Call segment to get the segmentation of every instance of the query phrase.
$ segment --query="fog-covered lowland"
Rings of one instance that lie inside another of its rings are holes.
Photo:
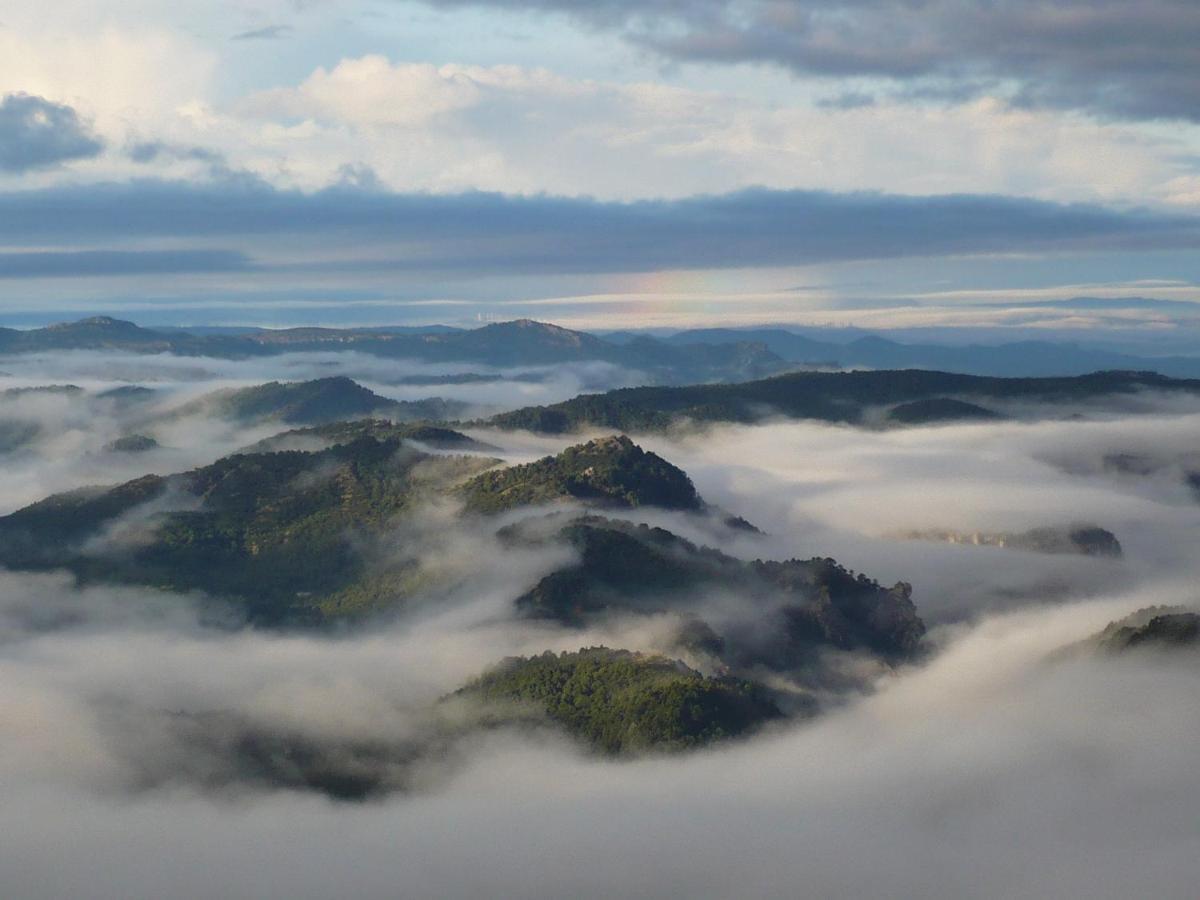
[[[1200,553],[1200,0],[47,0],[0,0],[0,900],[494,900],[743,900],[1196,900],[1200,895]]]
[[[628,358],[568,358],[521,365],[313,347],[257,355],[94,347],[19,349],[0,358],[0,896],[28,898],[235,897],[1195,897],[1200,849],[1195,749],[1200,738],[1200,555],[1200,383],[1134,373],[1014,380],[927,373],[774,371],[627,391],[648,379]]]

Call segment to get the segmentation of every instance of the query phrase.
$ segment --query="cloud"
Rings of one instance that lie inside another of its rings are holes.
[[[97,157],[103,150],[103,145],[89,130],[73,108],[26,94],[7,94],[0,103],[0,169],[20,173],[76,160]]]
[[[754,426],[719,426],[684,436],[634,435],[638,442],[689,472],[702,496],[722,508],[744,515],[768,534],[723,544],[722,549],[746,558],[786,559],[828,555],[885,583],[912,581],[919,612],[931,624],[971,619],[986,611],[1093,596],[1161,579],[1185,582],[1200,575],[1184,536],[1200,525],[1200,512],[1184,475],[1200,464],[1193,450],[1195,428],[1200,424],[1195,400],[1176,401],[1150,396],[1129,400],[1143,405],[1137,419],[1115,402],[1089,410],[1090,421],[1058,421],[1061,411],[1039,407],[1001,407],[1020,420],[990,424],[875,430],[790,421]],[[1114,532],[1126,548],[1121,562],[1086,557],[1046,555],[899,538],[912,531],[1017,532],[1078,521],[1093,522]],[[1121,476],[1103,465],[1105,456],[1144,456],[1159,468],[1149,477]],[[525,456],[555,452],[578,438],[522,437]],[[481,440],[512,447],[515,437],[483,431]],[[677,532],[685,525],[662,518],[655,522]],[[697,543],[711,543],[711,536],[684,530]]]
[[[118,27],[109,13],[89,27],[50,26],[43,16],[35,16],[28,26],[0,29],[0,76],[5,84],[57,102],[68,102],[89,116],[102,138],[113,144],[121,143],[132,119],[143,132],[154,133],[177,126],[181,119],[195,123],[202,113],[217,67],[218,57],[183,31],[147,25],[143,16],[135,27]],[[91,11],[80,7],[75,18],[85,17]]]
[[[330,70],[319,68],[297,87],[277,89],[257,94],[244,103],[244,109],[261,114],[268,112],[300,117],[309,116],[364,125],[419,125],[439,115],[475,106],[489,88],[511,89],[528,80],[519,67],[434,66],[426,63],[393,64],[383,56],[369,55],[360,58],[344,60]]]
[[[1046,255],[1121,250],[1174,250],[1194,248],[1200,239],[1200,219],[1185,215],[980,195],[910,196],[755,189],[722,195],[622,203],[549,196],[510,196],[478,192],[453,195],[400,194],[342,186],[311,193],[276,189],[249,177],[205,184],[148,181],[58,187],[0,194],[0,241],[11,245],[134,242],[163,238],[206,240],[245,236],[244,251],[262,266],[295,272],[532,273],[597,273],[803,265],[820,262],[1023,253]]]
[[[274,40],[282,39],[291,37],[295,30],[292,26],[284,24],[277,24],[246,31],[235,35],[230,39],[235,41]]]
[[[868,86],[822,87],[817,101],[783,103],[711,90],[694,90],[659,81],[631,83],[574,78],[536,67],[414,63],[370,55],[319,68],[298,84],[255,92],[232,106],[243,139],[276,153],[286,147],[293,184],[316,188],[330,183],[339,164],[367,163],[393,189],[426,188],[446,192],[467,188],[522,192],[576,193],[583,184],[593,196],[623,198],[719,192],[747,186],[876,189],[905,193],[999,192],[1072,200],[1123,197],[1152,202],[1188,197],[1186,143],[1181,136],[1019,108],[991,96],[937,106]],[[1081,156],[1079,145],[1090,146],[1094,152]]]
[[[760,90],[739,78],[698,89],[641,68],[603,79],[541,68],[537,56],[520,64],[473,65],[470,47],[444,51],[461,55],[444,64],[362,53],[358,47],[333,46],[320,62],[299,58],[272,76],[243,71],[250,43],[205,45],[181,32],[101,30],[94,33],[0,34],[0,74],[5,82],[85,111],[103,141],[115,147],[158,142],[179,148],[203,146],[224,155],[231,169],[245,169],[281,187],[316,189],[335,183],[343,166],[369,166],[391,190],[453,192],[474,189],[516,193],[588,194],[609,199],[725,192],[753,185],[910,193],[1009,193],[1059,200],[1189,203],[1195,193],[1192,136],[1187,131],[1149,128],[1014,106],[1001,91],[939,104],[875,81],[840,80]],[[191,177],[200,169],[195,160],[161,152],[148,162],[157,178]],[[137,177],[126,154],[108,154],[87,169],[99,179]],[[219,68],[217,49],[231,55]]]
[[[140,141],[129,146],[126,152],[130,160],[136,163],[145,164],[164,159],[197,161],[220,167],[225,165],[225,158],[221,153],[204,147],[179,145],[161,141]]]
[[[392,622],[333,636],[231,630],[198,618],[196,600],[139,588],[80,586],[64,575],[0,573],[0,864],[0,895],[23,897],[293,897],[514,896],[875,897],[1193,897],[1197,686],[1195,661],[1142,658],[1047,663],[1047,656],[1138,606],[1195,601],[1199,509],[1177,476],[1138,478],[1081,466],[1114,451],[1155,453],[1167,460],[1194,452],[1197,414],[1164,406],[1159,416],[1135,418],[1114,411],[1087,422],[1006,423],[875,432],[802,423],[716,429],[703,435],[654,439],[653,447],[689,470],[704,494],[771,531],[724,548],[748,558],[832,554],[874,576],[909,578],[922,611],[942,623],[930,663],[881,679],[874,694],[805,724],[709,753],[619,763],[588,758],[561,741],[503,731],[445,748],[423,767],[404,756],[429,730],[420,709],[503,655],[575,647],[617,634],[632,642],[649,641],[656,623],[616,623],[610,632],[567,632],[510,619],[511,596],[567,556],[522,554],[433,510],[414,532],[397,532],[397,544],[463,572],[465,585]],[[88,438],[45,445],[30,465],[0,468],[0,504],[6,509],[49,469],[73,469],[67,485],[125,476],[127,464],[171,472],[250,438],[219,423],[178,423],[177,453],[130,463],[95,457],[95,445],[127,422],[96,414],[84,398],[22,396],[6,411],[65,421]],[[1127,558],[1118,564],[889,540],[883,533],[905,523],[945,520],[959,526],[1038,523],[1066,509],[1101,516],[1127,539]],[[93,386],[122,377],[157,380],[165,388],[203,390],[223,380],[328,370],[321,356],[227,362],[67,353],[4,361],[22,383],[69,375]],[[402,791],[364,803],[336,803],[279,779],[296,747],[338,762],[379,764]],[[554,449],[547,438],[489,434],[519,459]],[[701,526],[664,513],[651,519],[691,535]],[[991,615],[1003,595],[1011,611]]]
[[[768,63],[802,75],[843,79],[884,79],[905,92],[935,97],[1002,91],[1021,104],[1084,110],[1101,115],[1138,119],[1173,118],[1200,122],[1200,73],[1195,50],[1200,33],[1200,8],[1188,0],[1150,0],[1135,6],[1113,0],[1067,0],[1051,4],[1036,0],[984,4],[971,0],[822,0],[812,3],[789,0],[660,0],[648,3],[619,0],[582,6],[563,0],[425,0],[432,5],[448,8],[475,6],[561,12],[595,27],[619,30],[629,41],[674,60],[709,63]]]
[[[241,252],[229,250],[114,251],[97,250],[93,251],[0,252],[0,279],[11,278],[95,277],[176,273],[198,273],[243,271],[250,267],[250,260]]]
[[[1044,665],[1047,653],[1091,632],[1148,594],[992,619],[953,635],[934,664],[886,684],[878,695],[816,723],[713,753],[621,764],[592,761],[555,742],[504,734],[458,749],[416,795],[399,794],[367,804],[344,804],[242,782],[233,791],[181,783],[132,792],[125,789],[131,770],[222,777],[221,758],[208,755],[222,740],[213,710],[234,709],[260,728],[289,729],[312,737],[404,741],[419,725],[409,705],[470,668],[477,657],[509,645],[495,633],[450,635],[429,629],[328,641],[258,635],[230,636],[121,622],[64,629],[3,649],[0,712],[8,737],[0,768],[6,799],[0,817],[10,838],[0,848],[0,886],[15,897],[149,897],[169,888],[174,897],[327,896],[352,888],[356,896],[490,896],[795,897],[798,884],[818,897],[911,896],[1084,896],[1113,900],[1143,893],[1183,900],[1193,891],[1190,828],[1194,819],[1195,667],[1151,660]],[[68,589],[44,579],[24,586],[6,580],[6,595]],[[185,729],[184,715],[209,712],[209,731]],[[118,603],[91,593],[78,598],[87,604]]]
[[[465,363],[432,364],[345,352],[295,353],[235,360],[153,354],[79,350],[11,356],[0,363],[0,390],[55,384],[81,386],[85,392],[60,393],[28,392],[0,397],[0,516],[54,493],[103,482],[118,483],[152,471],[175,472],[210,463],[222,455],[254,444],[279,432],[278,422],[251,426],[206,415],[193,405],[190,415],[168,414],[213,390],[253,386],[270,381],[298,381],[341,374],[390,399],[416,401],[436,396],[469,403],[471,418],[535,403],[554,403],[584,392],[631,386],[642,380],[636,373],[602,362],[507,370]],[[496,382],[428,385],[402,384],[405,376],[479,373],[497,376]],[[153,387],[155,394],[143,403],[119,404],[96,397],[96,393],[131,384]],[[159,447],[139,454],[111,453],[105,448],[120,436],[143,433],[157,439]],[[25,429],[31,433],[27,442],[18,442]]]

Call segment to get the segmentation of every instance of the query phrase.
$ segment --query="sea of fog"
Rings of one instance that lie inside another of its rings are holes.
[[[229,716],[325,742],[370,741],[399,746],[422,737],[427,705],[503,657],[600,644],[654,651],[663,633],[654,618],[617,620],[582,634],[515,620],[510,600],[571,555],[566,547],[515,553],[484,528],[432,507],[398,539],[430,564],[458,572],[455,590],[409,615],[334,637],[228,628],[203,601],[140,588],[80,587],[65,573],[0,573],[0,896],[18,898],[496,897],[1035,898],[1194,898],[1200,881],[1199,666],[1194,658],[1056,659],[1055,652],[1142,606],[1198,603],[1200,505],[1181,475],[1200,438],[1200,405],[1165,404],[1153,414],[880,430],[785,421],[634,438],[688,472],[707,501],[750,520],[765,533],[727,540],[720,549],[745,558],[832,557],[887,584],[907,580],[937,652],[924,664],[872,675],[872,690],[816,719],[691,755],[617,761],[595,758],[554,734],[498,730],[457,743],[405,771],[406,789],[368,802],[346,802],[262,783],[220,754],[220,737],[179,728],[180,717]],[[396,377],[431,368],[337,354],[239,362],[72,353],[0,361],[0,388],[70,382],[93,390],[131,382],[161,389],[164,409],[217,387],[344,373],[397,400],[440,395],[499,410],[636,381],[636,375],[596,366],[513,372],[485,385],[397,387]],[[25,395],[0,403],[0,414],[39,421],[44,436],[0,465],[0,513],[56,491],[203,465],[280,430],[195,415],[162,427],[159,449],[131,458],[102,449],[130,424],[83,396]],[[1008,531],[1087,521],[1114,531],[1125,549],[1119,560],[906,540],[913,530]],[[509,462],[526,462],[578,440],[474,429]],[[661,511],[635,515],[704,544],[713,538],[695,518]],[[1113,471],[1103,460],[1117,453],[1151,456],[1162,464],[1148,476]],[[714,615],[737,596],[702,598]]]

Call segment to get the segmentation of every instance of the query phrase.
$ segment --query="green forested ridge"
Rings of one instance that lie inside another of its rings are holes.
[[[223,416],[243,421],[276,420],[295,425],[316,425],[369,416],[385,416],[398,420],[440,420],[457,417],[466,408],[465,404],[435,398],[417,401],[393,401],[374,393],[346,376],[334,376],[301,382],[272,382],[257,386],[222,392],[213,397],[212,401]]]
[[[246,423],[275,421],[297,426],[306,426],[341,423],[358,418],[381,417],[397,422],[449,420],[460,417],[467,408],[467,404],[438,398],[410,401],[395,401],[374,393],[344,375],[298,382],[271,382],[251,387],[220,390],[186,403],[167,413],[167,418],[216,413],[225,418]]]
[[[146,477],[111,488],[92,488],[56,495],[0,519],[0,562],[18,569],[68,568],[83,580],[144,584],[175,591],[197,590],[231,601],[255,622],[274,625],[318,624],[366,615],[445,584],[395,543],[396,527],[433,498],[465,498],[474,528],[477,516],[568,498],[607,507],[656,506],[690,512],[705,509],[687,474],[622,437],[596,440],[528,465],[486,472],[496,461],[485,457],[431,456],[404,444],[388,426],[368,423],[357,437],[324,450],[242,453],[181,475]],[[526,518],[498,532],[511,545],[573,546],[579,561],[560,565],[513,598],[517,612],[574,627],[614,612],[691,615],[689,635],[680,634],[677,646],[703,650],[736,672],[761,666],[791,673],[809,664],[820,647],[867,652],[891,662],[913,657],[925,631],[903,583],[888,589],[829,560],[744,561],[692,543],[665,530],[597,516],[571,514]],[[695,614],[703,598],[722,593],[740,598],[747,621],[770,623],[759,635],[725,624],[718,632]]]
[[[903,582],[887,589],[863,575],[850,572],[830,559],[746,562],[707,547],[700,547],[663,529],[595,516],[584,516],[551,533],[569,542],[579,553],[578,563],[552,572],[517,599],[518,608],[532,617],[551,619],[567,625],[582,625],[610,613],[624,611],[652,613],[680,607],[707,594],[724,592],[746,603],[761,601],[760,615],[779,617],[764,639],[744,637],[728,641],[724,656],[731,665],[760,664],[783,670],[803,665],[818,647],[833,647],[846,650],[868,650],[890,660],[910,659],[918,652],[925,628],[911,599],[911,587]],[[525,530],[517,526],[504,532],[510,541],[526,540]]]
[[[1005,418],[999,413],[973,403],[946,397],[935,397],[899,404],[888,410],[887,419],[898,424],[918,425],[948,422],[973,421],[993,421]]]
[[[612,754],[689,749],[745,734],[782,715],[761,684],[729,677],[706,677],[679,662],[660,657],[598,647],[575,652],[509,659],[457,692],[456,696],[487,704],[501,719],[544,716],[598,751]]]
[[[478,441],[460,432],[442,426],[421,422],[399,422],[388,419],[359,419],[293,429],[271,437],[250,448],[248,452],[263,452],[282,448],[294,439],[315,438],[331,446],[349,443],[361,437],[371,437],[377,440],[399,439],[415,441],[436,449],[493,452],[499,450],[495,446]]]
[[[916,370],[895,371],[797,372],[739,384],[710,384],[681,387],[637,387],[578,397],[558,404],[521,409],[495,416],[489,421],[493,426],[561,434],[588,426],[627,431],[660,431],[677,419],[705,422],[749,423],[776,416],[848,423],[859,423],[868,409],[935,399],[1021,400],[1070,404],[1144,390],[1200,393],[1200,380],[1177,380],[1145,372],[1100,372],[1085,376],[1050,378],[995,378]]]
[[[622,436],[597,439],[527,465],[496,469],[497,461],[483,456],[431,456],[405,441],[436,438],[456,445],[471,439],[440,427],[367,420],[292,431],[284,437],[315,437],[334,444],[326,449],[237,453],[191,471],[54,495],[0,519],[0,564],[19,569],[67,569],[85,583],[108,582],[145,585],[176,592],[198,591],[238,610],[253,625],[312,627],[359,619],[418,597],[437,598],[457,582],[402,543],[428,501],[463,500],[463,527],[489,529],[487,516],[564,499],[602,508],[652,507],[711,514],[686,473]],[[486,721],[550,720],[602,753],[687,749],[745,733],[781,715],[776,696],[748,678],[768,670],[806,687],[817,681],[826,650],[864,653],[889,664],[915,658],[925,630],[904,583],[888,589],[829,560],[745,561],[690,542],[664,529],[568,510],[523,518],[496,531],[503,548],[573,547],[579,558],[533,576],[527,590],[513,589],[512,611],[571,628],[615,613],[665,615],[678,632],[660,646],[722,676],[709,678],[675,661],[602,648],[514,661],[485,675],[458,694],[483,704]],[[247,765],[265,765],[259,753],[289,747],[306,759],[301,780],[333,792],[374,791],[375,778],[354,774],[375,757],[375,748],[344,748],[355,760],[350,768],[295,735],[247,735]],[[716,594],[736,604],[709,622],[704,603]],[[790,714],[811,712],[815,703],[801,691],[786,698]]]
[[[394,439],[381,441],[366,437],[319,453],[287,452],[235,455],[203,468],[168,478],[151,476],[110,489],[90,489],[52,497],[0,519],[0,559],[10,567],[67,567],[84,578],[137,582],[180,591],[199,589],[218,596],[239,598],[253,618],[267,623],[321,619],[343,604],[360,605],[413,577],[403,566],[398,572],[368,565],[362,543],[430,493],[471,475],[493,462],[469,457],[438,458],[434,470],[421,465],[431,459]],[[80,541],[101,533],[106,525],[149,500],[174,501],[147,523],[148,533],[134,545],[83,549]]]
[[[532,463],[484,473],[466,484],[462,490],[468,508],[478,512],[495,513],[521,506],[529,506],[566,498],[596,501],[624,507],[655,506],[671,509],[699,510],[703,505],[689,477],[679,469],[655,454],[643,450],[624,435],[594,440]]]
[[[1101,644],[1101,649],[1108,652],[1120,652],[1140,648],[1156,647],[1162,649],[1200,646],[1200,615],[1188,612],[1156,616],[1140,627],[1124,627],[1105,637]]]
[[[168,485],[167,479],[154,475],[148,475],[115,487],[86,487],[51,496],[0,519],[0,551],[5,565],[17,567],[42,563],[53,565],[59,560],[64,559],[72,544],[94,533],[109,521],[163,495]]]
[[[480,457],[432,457],[404,444],[399,434],[429,436],[425,426],[411,428],[370,421],[362,425],[330,426],[328,434],[352,439],[317,452],[287,451],[236,454],[199,469],[171,477],[150,476],[110,488],[91,488],[55,495],[0,519],[0,562],[15,568],[69,568],[85,579],[126,581],[182,591],[196,589],[237,600],[257,621],[279,623],[322,620],[371,611],[426,584],[421,570],[396,558],[371,559],[372,539],[432,496],[447,495],[497,461]],[[692,509],[700,503],[686,475],[660,458],[643,452],[626,439],[586,444],[519,470],[522,488],[514,493],[508,480],[470,481],[467,494],[477,509],[492,511],[560,496]],[[143,515],[137,542],[95,541],[113,524],[130,515]],[[586,482],[591,490],[568,493]],[[143,506],[157,500],[162,508]]]
[[[1111,623],[1098,634],[1084,643],[1087,647],[1106,653],[1119,653],[1139,649],[1167,649],[1200,648],[1200,612],[1178,607],[1149,607],[1137,611],[1124,618]]]
[[[655,383],[683,383],[716,380],[744,380],[786,370],[790,365],[758,342],[739,339],[679,346],[643,335],[627,343],[614,343],[593,335],[531,320],[492,323],[478,329],[326,328],[245,329],[235,334],[182,329],[156,330],[106,316],[26,330],[0,328],[0,353],[14,354],[63,349],[94,349],[239,359],[299,352],[354,352],[389,358],[444,362],[468,362],[490,366],[519,367],[600,360],[642,372]]]

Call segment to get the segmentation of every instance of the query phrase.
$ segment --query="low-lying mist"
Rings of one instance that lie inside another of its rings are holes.
[[[605,896],[922,897],[1001,896],[1190,897],[1194,889],[1196,787],[1193,751],[1200,729],[1195,703],[1196,664],[1167,659],[1046,661],[1055,649],[1082,637],[1131,607],[1182,598],[1144,591],[997,617],[942,635],[943,651],[928,666],[882,682],[875,695],[824,718],[737,745],[686,757],[613,763],[589,758],[554,737],[498,731],[451,747],[404,774],[411,791],[364,804],[334,802],[299,791],[273,789],[195,768],[230,763],[207,756],[220,742],[220,722],[206,721],[200,734],[172,727],[172,714],[217,709],[264,728],[342,745],[360,740],[398,746],[422,736],[419,703],[496,653],[559,645],[549,636],[495,628],[456,634],[429,626],[344,640],[178,631],[164,627],[80,627],[4,646],[0,714],[7,745],[2,758],[5,893],[14,896],[331,896],[353,885],[358,896]]]
[[[813,719],[777,725],[752,738],[685,755],[613,760],[593,755],[550,729],[461,727],[462,710],[440,700],[503,658],[598,645],[656,652],[668,646],[674,614],[615,616],[583,630],[517,618],[512,600],[576,552],[566,546],[506,544],[490,525],[434,504],[395,530],[394,547],[445,574],[445,588],[337,634],[248,628],[236,612],[205,597],[77,582],[68,574],[0,572],[0,893],[7,897],[611,897],[1195,897],[1199,792],[1194,770],[1200,727],[1196,655],[1058,656],[1054,653],[1142,606],[1197,605],[1199,504],[1187,477],[1200,427],[1200,411],[1165,407],[1156,415],[874,430],[787,421],[634,438],[687,472],[710,505],[755,524],[763,534],[717,529],[712,516],[641,509],[618,513],[745,559],[831,557],[886,584],[909,581],[919,613],[932,628],[925,662],[866,674],[867,688]],[[171,404],[220,386],[322,375],[320,358],[223,361],[68,354],[3,363],[1,388],[73,382],[93,394],[12,396],[2,410],[42,424],[41,437],[7,456],[0,475],[2,513],[59,490],[200,466],[284,429],[280,424],[237,425],[201,413],[159,428],[159,447],[131,455],[103,449],[135,422],[124,407],[98,415],[94,393],[125,382],[160,388]],[[395,362],[338,359],[339,371],[394,399],[441,395],[499,409],[555,400],[614,373],[579,372],[456,386],[395,385]],[[1124,551],[1118,559],[914,539],[916,531],[1011,532],[1082,522],[1112,531]],[[508,462],[525,462],[581,440],[472,429]],[[715,617],[745,609],[747,599],[728,592],[695,598],[695,608]],[[361,778],[369,790],[313,789],[313,769]]]
[[[221,390],[251,387],[270,381],[292,382],[346,375],[388,400],[415,401],[436,397],[467,404],[462,414],[468,418],[528,405],[558,402],[588,390],[600,391],[637,383],[639,374],[603,362],[505,369],[469,364],[433,364],[387,359],[356,353],[299,353],[241,360],[91,351],[63,351],[1,358],[0,367],[0,513],[10,511],[54,493],[99,483],[116,483],[149,473],[164,474],[193,468],[279,433],[280,423],[243,422],[218,417],[192,401]],[[130,453],[115,442],[128,436],[153,437],[154,444]],[[81,390],[44,390],[51,386]],[[145,391],[121,395],[132,388]]]

